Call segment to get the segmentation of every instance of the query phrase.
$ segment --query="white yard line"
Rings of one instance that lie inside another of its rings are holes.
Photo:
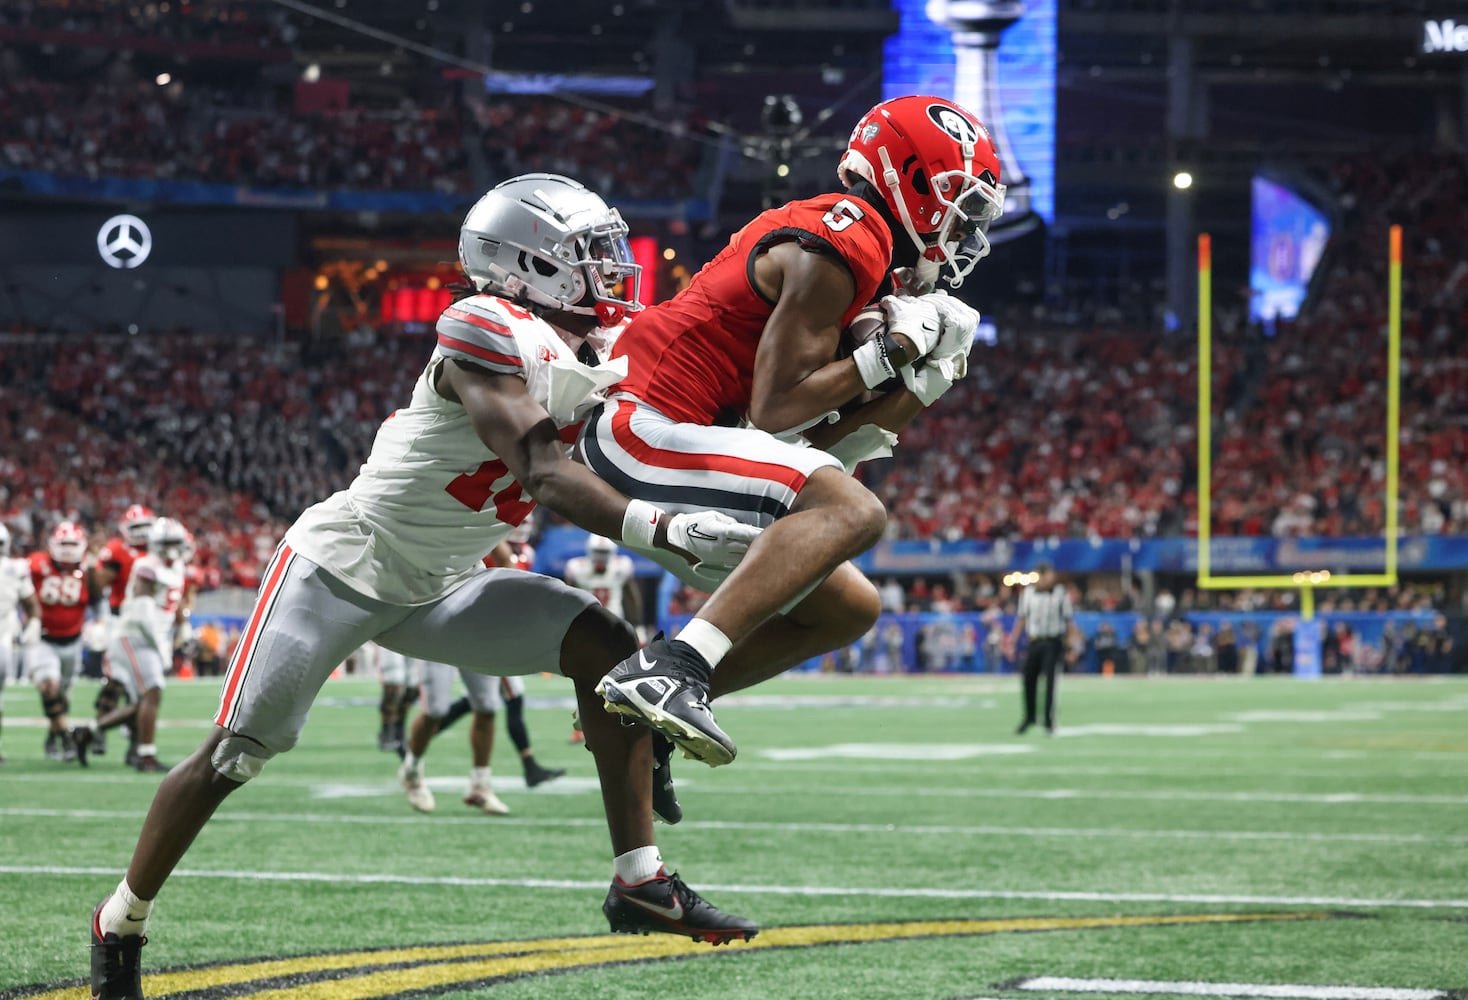
[[[835,785],[824,783],[814,786],[742,786],[700,782],[699,791],[715,795],[787,795],[852,798],[871,797],[986,799],[1083,800],[1241,803],[1245,802],[1330,805],[1369,805],[1468,806],[1468,794],[1389,794],[1346,792],[1301,793],[1258,790],[1223,792],[1157,789],[1149,790],[1067,788],[969,788],[946,785]],[[69,771],[63,779],[53,774],[4,775],[5,782],[34,782],[53,786],[59,782],[115,785],[133,779],[142,785],[142,776],[126,774],[116,776]],[[339,780],[298,775],[269,780],[272,784],[293,787],[342,784]],[[385,780],[360,783],[363,789],[375,788],[385,796],[394,786]],[[507,779],[507,786],[515,788],[514,779]]]
[[[1199,894],[1127,893],[885,887],[701,884],[700,891],[771,895],[976,900],[991,899],[1117,903],[1149,902],[1208,905],[1237,905],[1295,907],[1400,908],[1468,910],[1468,899],[1421,899]],[[212,870],[178,869],[173,874],[173,879],[209,879],[238,881],[486,887],[585,890],[603,890],[607,881],[404,875],[386,873],[270,872],[246,870]],[[119,868],[99,866],[40,866],[0,865],[0,875],[116,877]]]
[[[1012,985],[1018,990],[1105,993],[1131,993],[1238,998],[1274,998],[1278,1000],[1441,1000],[1449,994],[1441,990],[1381,987],[1335,986],[1297,984],[1263,984],[1074,978],[1046,976],[1023,980]]]
[[[986,825],[914,825],[908,824],[690,820],[680,825],[684,830],[708,830],[869,835],[1001,837],[1104,838],[1133,840],[1170,839],[1213,841],[1468,845],[1468,835],[1433,835],[1405,833],[1263,831],[1044,827],[1025,827]],[[311,813],[265,813],[228,811],[216,814],[210,822],[241,822],[282,824],[409,825],[462,825],[487,826],[482,817]],[[0,809],[0,817],[142,820],[146,813],[141,810],[105,810],[13,807]],[[495,819],[491,825],[536,828],[603,828],[603,818],[543,818],[509,817]]]

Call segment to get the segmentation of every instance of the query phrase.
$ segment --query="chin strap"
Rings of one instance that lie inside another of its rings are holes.
[[[918,251],[920,257],[926,257],[929,249],[917,232],[901,192],[901,177],[893,167],[886,145],[878,148],[878,153],[883,169],[882,178],[889,191],[903,225]]]

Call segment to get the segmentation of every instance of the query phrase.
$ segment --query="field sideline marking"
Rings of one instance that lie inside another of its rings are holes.
[[[939,889],[916,887],[864,887],[712,884],[701,886],[704,891],[748,894],[809,896],[950,899],[994,899],[1115,903],[1148,902],[1214,905],[1316,906],[1321,907],[1443,909],[1468,910],[1468,899],[1384,899],[1337,897],[1300,897],[1209,894],[1109,893],[1104,892]],[[608,880],[529,879],[447,876],[412,876],[383,873],[271,872],[220,869],[216,870],[177,869],[172,878],[341,884],[483,887],[585,890],[603,890]],[[0,875],[89,876],[116,876],[120,867],[0,865]]]
[[[1296,841],[1340,843],[1468,844],[1468,835],[1444,835],[1380,833],[1307,833],[1287,831],[1211,831],[1207,830],[991,826],[987,825],[925,825],[755,821],[691,820],[681,825],[684,829],[798,833],[926,835],[945,836],[1168,839],[1243,841]],[[229,812],[216,814],[211,822],[236,822],[370,825],[485,826],[485,820],[475,817],[437,817],[406,815]],[[147,814],[142,810],[111,810],[8,807],[0,809],[0,816],[81,819],[142,819]],[[492,825],[535,828],[603,828],[604,819],[571,817],[551,818],[510,817],[496,819]]]
[[[1262,984],[1108,979],[1043,976],[1008,984],[1011,988],[1021,990],[1105,993],[1133,993],[1242,998],[1278,998],[1282,1000],[1442,1000],[1449,995],[1443,990],[1381,987],[1331,986],[1296,984]]]

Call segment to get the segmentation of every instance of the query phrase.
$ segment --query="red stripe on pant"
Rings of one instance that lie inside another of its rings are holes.
[[[283,544],[277,556],[274,569],[269,575],[263,587],[245,633],[237,647],[227,675],[220,711],[215,721],[216,725],[224,726],[233,707],[243,675],[248,665],[259,630],[267,609],[271,603],[292,553],[289,546]]]
[[[667,469],[720,472],[747,478],[761,479],[778,483],[797,493],[802,489],[807,477],[802,472],[782,465],[711,453],[688,453],[658,448],[638,437],[631,427],[631,418],[636,409],[636,403],[626,399],[619,401],[617,410],[612,419],[612,433],[617,445],[638,461],[646,465]]]
[[[121,639],[121,644],[128,659],[130,668],[136,683],[139,696],[144,693],[143,678],[131,644],[130,640],[125,637]]]

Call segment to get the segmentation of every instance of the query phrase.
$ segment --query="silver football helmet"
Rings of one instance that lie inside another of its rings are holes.
[[[633,259],[627,239],[629,229],[618,212],[577,181],[556,174],[532,173],[505,180],[483,196],[469,211],[461,228],[459,251],[461,265],[477,290],[523,303],[597,317],[604,326],[621,321],[627,313],[639,310],[640,266]],[[613,291],[619,280],[622,284],[620,297]]]
[[[148,547],[151,554],[170,564],[181,559],[187,545],[187,538],[185,529],[178,521],[167,517],[161,517],[156,520],[149,530]]]

